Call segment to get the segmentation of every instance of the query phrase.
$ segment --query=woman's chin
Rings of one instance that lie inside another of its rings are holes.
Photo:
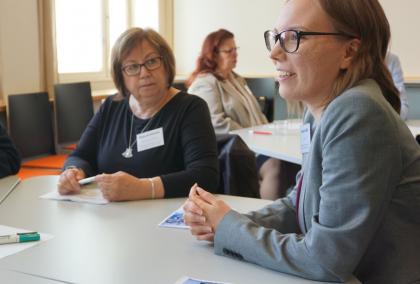
[[[293,91],[288,88],[282,88],[280,85],[278,92],[281,97],[286,100],[296,100],[296,98],[294,98],[294,94],[295,95]]]

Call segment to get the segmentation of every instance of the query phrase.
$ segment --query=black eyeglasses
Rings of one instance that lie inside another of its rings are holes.
[[[269,30],[264,33],[264,37],[266,46],[269,52],[271,51],[279,40],[281,48],[288,53],[293,53],[297,51],[299,47],[300,41],[302,36],[310,36],[325,35],[342,36],[347,37],[354,38],[354,36],[347,34],[343,33],[323,32],[306,32],[297,30],[289,29],[291,30],[286,30],[279,33],[275,33],[274,31]]]
[[[159,56],[146,60],[143,64],[135,63],[126,65],[122,67],[122,70],[129,76],[135,76],[139,74],[140,74],[142,66],[143,67],[144,66],[148,71],[152,71],[157,69],[161,66],[162,58],[163,57]]]

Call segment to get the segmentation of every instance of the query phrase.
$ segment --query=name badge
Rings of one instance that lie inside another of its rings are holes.
[[[136,135],[137,143],[137,151],[139,152],[164,145],[163,128],[161,127],[156,129],[155,129],[141,133]]]
[[[301,153],[303,154],[308,153],[310,149],[311,139],[311,133],[310,124],[308,123],[304,124],[303,124],[300,129],[300,138],[301,144],[300,142]]]

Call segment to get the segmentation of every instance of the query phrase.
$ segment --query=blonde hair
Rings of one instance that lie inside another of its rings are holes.
[[[351,65],[348,69],[341,71],[335,83],[333,91],[333,96],[337,96],[347,89],[357,85],[359,81],[370,78],[376,81],[380,87],[384,96],[394,109],[399,113],[401,105],[399,97],[399,93],[394,84],[390,73],[386,65],[385,60],[390,39],[390,29],[389,24],[383,9],[377,0],[318,0],[321,6],[331,19],[334,27],[338,32],[349,34],[359,39],[361,43]]]
[[[116,41],[112,49],[111,56],[111,75],[115,85],[118,90],[119,98],[129,95],[129,93],[125,86],[122,70],[122,62],[129,53],[137,46],[144,41],[147,41],[161,56],[166,71],[168,75],[168,89],[172,84],[175,77],[175,58],[173,52],[163,37],[152,29],[144,29],[135,27],[137,28],[131,28],[122,33]]]

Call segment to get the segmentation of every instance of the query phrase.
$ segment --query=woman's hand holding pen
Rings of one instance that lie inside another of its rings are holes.
[[[105,199],[112,201],[122,201],[140,199],[145,199],[144,195],[146,190],[138,190],[145,187],[144,183],[139,179],[123,171],[121,171],[111,174],[101,174],[96,176],[95,180],[100,188]]]
[[[199,240],[213,241],[215,232],[219,223],[223,218],[231,209],[227,204],[210,193],[199,187],[195,184],[190,191],[189,198],[183,206],[184,212],[184,220],[187,225],[190,226],[191,233]]]
[[[80,192],[81,187],[78,181],[82,179],[86,176],[83,170],[79,168],[69,168],[62,172],[61,174],[58,181],[57,187],[60,194],[65,195],[70,194],[74,194]]]

